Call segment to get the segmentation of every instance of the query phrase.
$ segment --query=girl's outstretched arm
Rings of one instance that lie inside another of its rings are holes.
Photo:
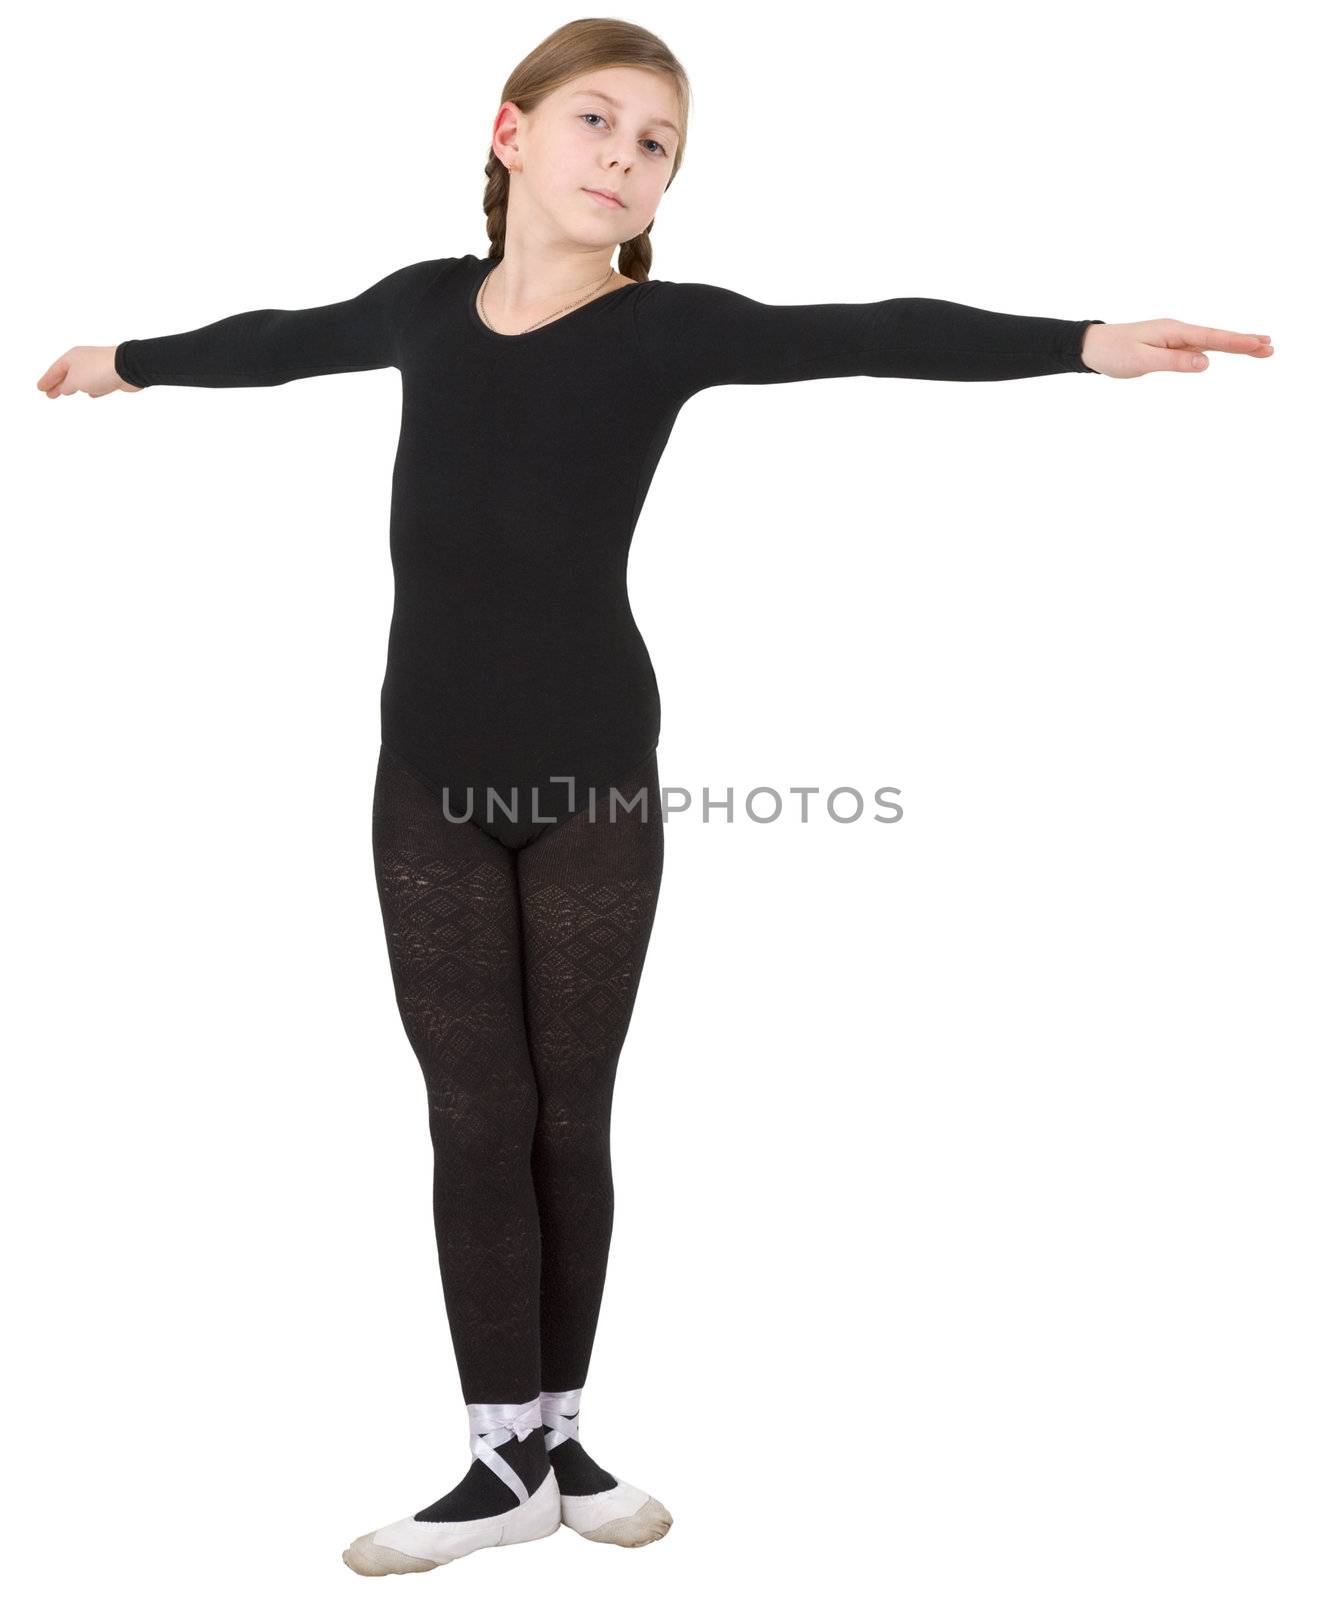
[[[427,289],[447,263],[435,259],[400,268],[350,300],[300,310],[260,309],[239,313],[188,332],[127,341],[108,347],[75,347],[56,361],[37,383],[51,397],[82,392],[97,396],[119,388],[135,390],[158,385],[214,387],[275,386],[295,379],[342,372],[370,370],[399,364],[400,336]]]
[[[933,298],[899,298],[863,303],[770,305],[710,284],[652,281],[634,305],[638,334],[652,371],[666,390],[680,399],[713,385],[771,383],[856,375],[963,381],[993,381],[1071,372],[1126,376],[1157,369],[1191,370],[1193,348],[1229,349],[1254,354],[1272,353],[1266,337],[1220,333],[1163,319],[1148,323],[1107,326],[1101,319],[1067,320],[997,312]],[[1171,344],[1195,336],[1205,342]]]

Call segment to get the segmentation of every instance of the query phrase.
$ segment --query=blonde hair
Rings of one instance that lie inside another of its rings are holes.
[[[590,18],[571,21],[550,34],[513,69],[504,86],[499,104],[510,101],[528,115],[550,94],[577,77],[608,66],[632,66],[661,73],[673,80],[678,94],[682,135],[673,154],[669,185],[678,172],[684,154],[690,86],[684,69],[662,40],[642,27],[618,19]],[[506,165],[491,148],[485,166],[486,183],[483,204],[489,241],[488,259],[500,259],[504,253],[510,174]],[[651,223],[642,233],[620,245],[617,268],[623,276],[642,282],[648,278],[653,252],[649,238]]]

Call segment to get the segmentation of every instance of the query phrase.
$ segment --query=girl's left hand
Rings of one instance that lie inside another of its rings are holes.
[[[1264,357],[1274,354],[1269,336],[1237,333],[1160,317],[1152,320],[1125,324],[1091,324],[1084,335],[1081,358],[1087,366],[1112,378],[1132,378],[1156,371],[1193,372],[1207,369],[1208,359],[1202,352],[1210,350]]]

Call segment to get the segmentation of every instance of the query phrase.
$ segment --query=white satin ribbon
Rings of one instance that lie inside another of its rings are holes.
[[[494,1447],[504,1444],[512,1437],[523,1439],[531,1431],[543,1425],[540,1398],[516,1404],[500,1403],[467,1404],[470,1429],[471,1452],[503,1480],[523,1504],[531,1497],[523,1481],[510,1465],[499,1455]]]
[[[545,1438],[546,1448],[551,1451],[567,1439],[575,1440],[579,1438],[579,1411],[583,1389],[576,1389],[559,1392],[541,1391],[540,1399],[542,1424],[553,1431]]]

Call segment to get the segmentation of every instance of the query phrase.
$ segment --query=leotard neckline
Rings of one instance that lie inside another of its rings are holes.
[[[479,333],[491,338],[507,341],[527,340],[539,336],[605,300],[611,299],[622,293],[637,287],[638,281],[620,285],[616,289],[599,295],[537,327],[516,334],[503,334],[489,327],[480,316],[477,305],[478,297],[484,278],[496,267],[501,265],[501,261],[483,257],[481,271],[473,275],[467,309],[470,322]]]

